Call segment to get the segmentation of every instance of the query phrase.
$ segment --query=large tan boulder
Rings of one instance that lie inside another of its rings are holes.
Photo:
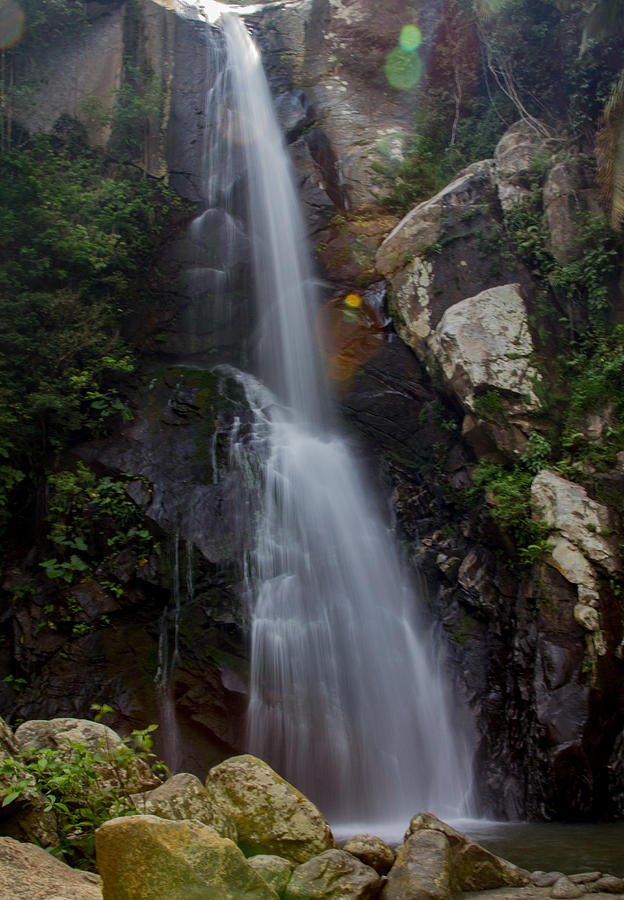
[[[449,839],[444,833],[432,830],[415,832],[409,835],[399,852],[381,894],[382,900],[449,900],[455,895],[455,886],[452,879],[451,850]]]
[[[233,842],[218,835],[209,827],[191,820],[173,821],[146,815],[112,819],[96,830],[96,852],[98,869],[103,877],[103,900],[211,900],[277,900],[277,894],[248,863],[240,850]]]
[[[138,812],[174,820],[193,819],[210,826],[222,837],[237,842],[237,831],[233,819],[211,799],[205,787],[197,776],[189,773],[177,773],[152,791],[131,795]]]
[[[293,873],[284,893],[284,900],[375,900],[378,896],[382,881],[376,871],[343,850],[331,849],[298,866]]]
[[[263,761],[249,754],[228,759],[211,769],[207,777],[206,788],[211,799],[233,819],[237,828],[239,845],[247,855],[263,853],[281,856],[296,863],[301,863],[335,846],[329,825],[317,808],[299,791],[283,779]]]
[[[0,837],[0,897],[4,900],[81,900],[102,900],[99,877],[93,874],[74,870],[41,848],[32,844],[19,842],[9,837]]]
[[[451,887],[456,891],[474,891],[489,890],[507,886],[519,887],[529,883],[530,877],[528,872],[499,857],[472,841],[461,832],[429,813],[421,813],[412,818],[407,834],[408,841],[417,835],[440,835],[447,841],[450,855]]]
[[[28,721],[19,726],[15,733],[15,741],[20,750],[49,748],[70,755],[72,745],[81,745],[94,752],[101,753],[110,760],[103,760],[100,769],[101,775],[108,783],[120,784],[129,792],[145,791],[162,783],[143,759],[127,757],[127,764],[119,766],[119,754],[124,752],[125,746],[120,737],[106,725],[88,720],[73,718],[56,718],[49,720],[34,720]]]

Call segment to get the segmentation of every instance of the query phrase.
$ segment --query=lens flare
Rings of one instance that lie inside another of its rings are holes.
[[[402,50],[411,53],[419,47],[422,41],[422,35],[420,29],[414,25],[406,25],[401,29],[399,40],[399,45]]]
[[[362,302],[362,298],[358,294],[350,293],[345,297],[344,301],[349,307],[356,308],[361,306]]]
[[[24,13],[20,6],[12,0],[0,0],[0,48],[5,49],[10,47],[19,42],[23,36],[25,17]]]
[[[387,55],[385,66],[385,75],[391,86],[398,90],[408,90],[414,87],[420,80],[422,74],[423,64],[418,52],[407,52],[398,46]]]

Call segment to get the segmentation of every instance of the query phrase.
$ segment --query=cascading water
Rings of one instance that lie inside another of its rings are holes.
[[[238,374],[254,416],[253,428],[232,445],[234,462],[260,470],[265,501],[247,564],[252,626],[248,747],[317,802],[334,823],[347,821],[401,828],[418,809],[428,809],[448,818],[465,814],[470,782],[470,756],[461,723],[453,721],[453,713],[416,610],[420,598],[401,565],[391,535],[364,485],[355,453],[334,427],[317,359],[311,316],[315,300],[303,225],[286,148],[280,134],[258,52],[241,21],[224,6],[210,5],[225,34],[227,53],[228,115],[234,115],[237,146],[244,148],[247,172],[249,227],[256,301],[262,326],[255,367],[271,390],[249,375]]]

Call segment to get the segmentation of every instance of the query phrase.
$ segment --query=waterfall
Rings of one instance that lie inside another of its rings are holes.
[[[179,729],[176,718],[174,690],[174,678],[176,666],[179,660],[179,623],[182,600],[192,599],[194,591],[193,580],[192,547],[190,542],[185,543],[185,557],[182,566],[180,559],[180,534],[176,531],[170,549],[171,595],[161,614],[159,625],[158,652],[157,668],[155,682],[163,760],[172,772],[177,772],[182,758]]]
[[[253,548],[246,563],[251,620],[251,675],[247,747],[314,800],[335,824],[349,821],[381,830],[384,824],[401,829],[415,812],[425,808],[447,818],[467,814],[471,760],[462,720],[450,701],[432,637],[420,614],[425,599],[401,564],[393,536],[365,482],[356,451],[334,424],[317,355],[311,317],[317,305],[303,223],[286,147],[280,133],[258,51],[239,17],[223,6],[217,8],[227,50],[228,127],[244,156],[247,175],[247,226],[250,238],[258,333],[254,371],[261,377],[238,373],[254,418],[252,427],[232,438],[232,461],[244,471],[258,471],[265,497]]]

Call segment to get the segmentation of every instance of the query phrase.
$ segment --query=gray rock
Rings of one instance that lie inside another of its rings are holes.
[[[530,879],[533,884],[539,887],[549,887],[555,884],[555,883],[559,878],[563,877],[563,873],[554,871],[546,872],[540,870],[536,870],[530,874]]]
[[[624,894],[624,879],[606,874],[601,877],[589,885],[587,889],[593,893],[598,892],[618,894]]]
[[[513,124],[501,138],[495,150],[495,178],[501,207],[505,210],[527,198],[530,193],[530,183],[531,165],[536,156],[544,149],[544,133],[523,120]]]
[[[440,831],[424,830],[410,834],[397,855],[396,860],[387,877],[387,881],[382,890],[382,900],[450,900],[455,890],[455,886],[452,882],[451,863],[451,848],[448,836]]]
[[[590,884],[598,880],[602,876],[602,872],[587,872],[575,874],[568,876],[570,881],[576,884]]]
[[[373,900],[378,896],[381,883],[380,877],[374,870],[343,850],[330,849],[295,868],[284,895],[284,900]]]
[[[394,862],[395,854],[387,844],[379,837],[369,834],[358,834],[347,840],[342,849],[354,856],[367,865],[371,867],[381,875],[387,874]]]
[[[583,895],[585,892],[583,887],[572,882],[563,874],[555,882],[550,893],[550,897],[554,900],[573,900]]]

